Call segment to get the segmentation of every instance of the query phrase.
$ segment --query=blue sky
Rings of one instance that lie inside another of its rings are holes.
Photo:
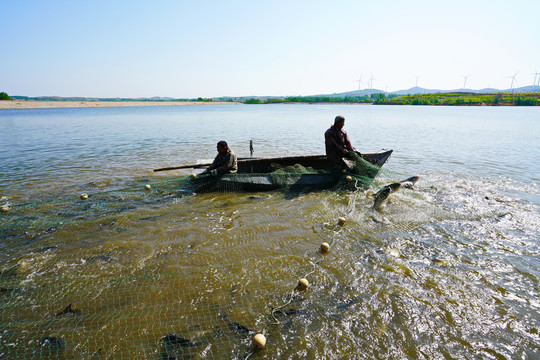
[[[374,1],[293,1],[159,1],[52,1],[0,0],[2,32],[0,39],[0,90],[12,95],[42,96],[131,97],[169,96],[179,98],[263,95],[279,96],[325,94],[359,89],[358,79],[362,78],[361,88],[368,88],[371,76],[373,88],[390,91],[406,89],[416,85],[427,88],[450,89],[462,88],[467,75],[466,88],[510,88],[512,74],[517,73],[513,87],[532,85],[536,72],[540,72],[540,0]]]

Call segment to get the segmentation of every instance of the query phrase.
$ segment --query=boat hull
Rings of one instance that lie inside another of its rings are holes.
[[[339,173],[325,174],[281,174],[277,175],[252,173],[254,174],[227,174],[216,178],[212,178],[208,176],[200,177],[194,180],[194,192],[201,192],[215,191],[226,192],[248,192],[271,191],[278,190],[286,188],[292,191],[299,191],[304,189],[321,190],[333,187],[345,176]]]
[[[324,155],[310,155],[312,156],[244,159],[238,161],[238,173],[213,176],[206,174],[192,179],[191,183],[195,192],[250,192],[271,191],[285,189],[292,191],[315,191],[334,188],[339,184],[346,185],[346,178],[348,174],[337,170],[334,165],[329,162]],[[373,178],[392,153],[392,150],[382,153],[361,155],[367,161],[375,166],[375,171],[370,172],[368,178]],[[304,169],[309,168],[309,172],[285,172],[275,171],[276,166],[283,168],[292,167],[292,169],[299,168]]]

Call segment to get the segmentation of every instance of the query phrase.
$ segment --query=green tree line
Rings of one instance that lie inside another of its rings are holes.
[[[0,100],[12,100],[12,98],[5,92],[0,92]]]
[[[431,94],[401,95],[379,93],[375,93],[368,96],[333,97],[329,96],[301,96],[278,98],[263,100],[256,98],[251,98],[244,101],[245,104],[264,104],[287,103],[370,103],[380,105],[487,105],[506,105],[529,106],[536,106],[540,105],[540,92],[525,92],[517,94],[507,93],[491,93],[487,94],[465,93],[437,93]]]
[[[506,105],[529,106],[536,106],[540,105],[540,92],[527,92],[518,94],[506,93],[483,94],[467,93],[444,93],[426,94],[408,95],[391,98],[378,98],[373,104],[396,105]]]
[[[264,104],[287,103],[372,103],[373,99],[368,96],[358,96],[342,97],[320,96],[296,96],[292,97],[278,98],[263,100],[256,98],[251,98],[244,101],[245,104]]]

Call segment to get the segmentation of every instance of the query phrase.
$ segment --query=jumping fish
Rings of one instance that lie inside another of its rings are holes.
[[[418,181],[419,177],[420,176],[413,176],[411,177],[406,179],[399,182],[401,183],[403,187],[410,188]]]
[[[408,178],[399,182],[393,183],[385,186],[375,194],[373,195],[375,199],[373,205],[373,209],[380,210],[385,203],[391,193],[395,192],[402,187],[412,187],[418,180],[420,176],[415,176]]]
[[[386,201],[389,196],[392,192],[392,188],[388,186],[385,186],[375,194],[374,195],[374,200],[373,209],[378,210],[380,210]]]
[[[400,182],[396,183],[392,183],[388,185],[385,186],[388,187],[389,187],[391,191],[391,193],[392,193],[398,190],[402,185],[402,183]]]

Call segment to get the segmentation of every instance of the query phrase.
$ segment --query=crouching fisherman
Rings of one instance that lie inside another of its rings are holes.
[[[217,143],[217,148],[218,154],[215,158],[213,162],[202,174],[210,174],[214,176],[237,172],[237,157],[233,151],[229,148],[227,142],[222,140]]]

